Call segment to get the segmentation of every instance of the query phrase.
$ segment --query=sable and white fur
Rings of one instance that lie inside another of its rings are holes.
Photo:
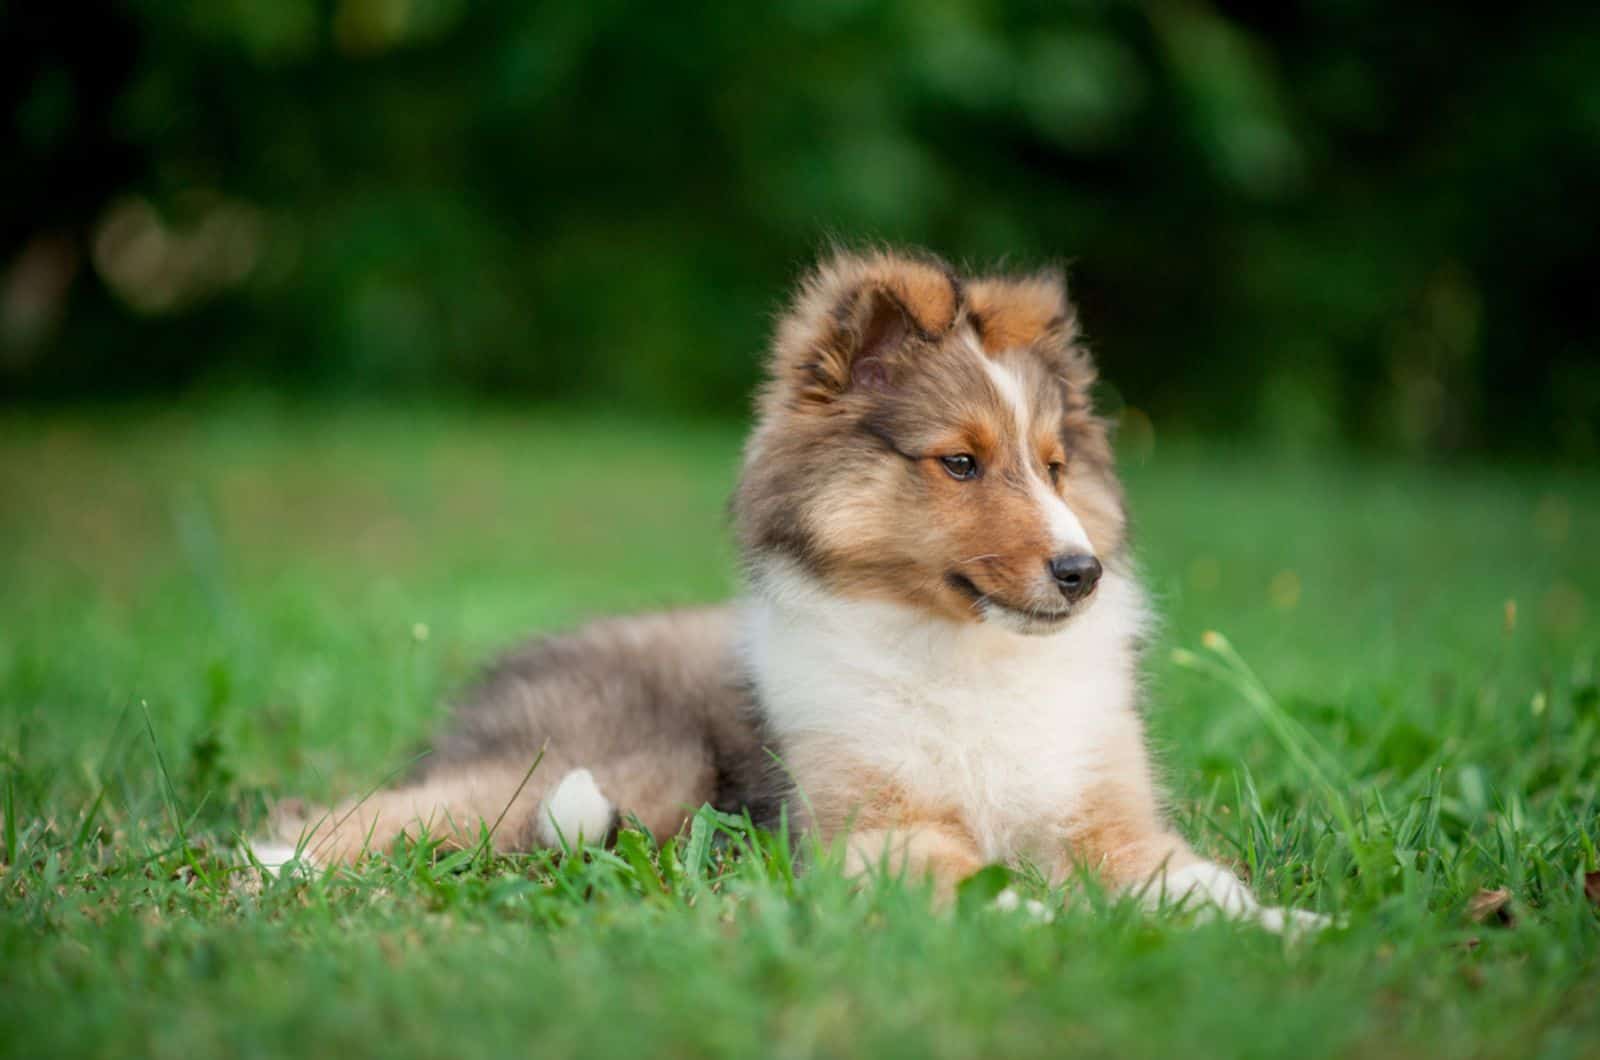
[[[1079,865],[1153,900],[1186,898],[1279,928],[1317,918],[1259,906],[1229,870],[1199,858],[1165,821],[1138,711],[1138,649],[1150,616],[1126,546],[1126,521],[1106,430],[1089,402],[1094,373],[1059,275],[963,277],[938,260],[910,254],[839,254],[808,275],[778,327],[732,511],[747,577],[745,596],[730,607],[613,620],[514,652],[465,698],[436,753],[414,783],[317,814],[285,814],[280,833],[318,862],[347,861],[421,827],[455,845],[475,842],[489,824],[500,850],[604,840],[621,814],[634,814],[659,835],[671,833],[704,801],[771,821],[779,804],[824,842],[843,841],[849,871],[925,874],[946,899],[960,880],[988,862],[1030,861],[1060,881]]]

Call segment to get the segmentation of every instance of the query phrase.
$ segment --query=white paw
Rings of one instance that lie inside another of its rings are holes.
[[[596,844],[604,839],[615,819],[615,808],[598,787],[590,771],[581,767],[567,773],[545,799],[539,810],[537,830],[541,844],[554,849],[562,848],[563,838],[568,846],[576,846],[581,838]]]
[[[1158,906],[1162,900],[1195,908],[1203,916],[1219,914],[1227,918],[1255,923],[1273,933],[1294,936],[1320,931],[1333,923],[1329,918],[1317,913],[1283,907],[1261,906],[1245,884],[1230,871],[1215,863],[1200,862],[1168,875],[1154,897]]]
[[[315,867],[309,851],[301,851],[295,845],[269,840],[256,840],[249,843],[249,856],[263,870],[272,875],[280,875],[286,870],[300,869],[305,870]]]
[[[995,909],[1005,912],[1022,911],[1036,922],[1049,923],[1054,920],[1054,913],[1043,903],[1034,899],[1023,900],[1015,890],[1008,887],[995,896],[993,903]]]
[[[1258,905],[1247,887],[1231,872],[1222,866],[1209,862],[1199,862],[1165,876],[1153,897],[1158,905],[1163,899],[1169,903],[1213,910],[1231,918],[1243,917],[1257,909]]]

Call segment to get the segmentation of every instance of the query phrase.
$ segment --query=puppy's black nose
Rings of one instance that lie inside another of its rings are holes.
[[[1094,590],[1102,574],[1102,566],[1096,557],[1086,553],[1071,553],[1054,557],[1047,562],[1052,577],[1065,597],[1074,604],[1089,596]]]

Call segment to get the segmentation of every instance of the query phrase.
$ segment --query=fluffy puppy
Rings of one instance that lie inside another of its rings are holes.
[[[883,870],[930,877],[942,897],[984,863],[1030,861],[1058,880],[1084,865],[1115,887],[1195,900],[1281,928],[1296,914],[1260,907],[1229,870],[1200,858],[1166,822],[1138,711],[1138,653],[1149,612],[1129,555],[1124,507],[1105,423],[1091,409],[1092,366],[1059,274],[963,277],[934,257],[883,252],[835,255],[805,278],[778,327],[731,511],[747,577],[744,597],[727,607],[609,621],[511,654],[467,697],[417,782],[290,823],[317,861],[346,861],[419,825],[458,844],[475,841],[488,822],[502,850],[605,837],[623,811],[668,835],[702,802],[769,820],[778,805],[824,842],[843,842],[850,872]]]

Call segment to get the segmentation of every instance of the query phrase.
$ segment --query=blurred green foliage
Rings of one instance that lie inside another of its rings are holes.
[[[733,416],[742,413],[768,322],[788,282],[828,239],[914,241],[971,264],[1069,261],[1089,332],[1123,400],[1166,428],[1254,432],[1286,444],[1344,439],[1414,451],[1515,447],[1585,459],[1600,450],[1600,359],[1594,352],[1600,161],[1600,8],[1550,5],[1483,16],[1450,6],[1351,0],[1310,4],[789,0],[760,4],[534,3],[527,0],[155,0],[24,5],[0,1],[0,96],[6,164],[0,171],[0,391],[15,399],[179,392],[195,385],[245,383],[330,392],[466,392]]]

